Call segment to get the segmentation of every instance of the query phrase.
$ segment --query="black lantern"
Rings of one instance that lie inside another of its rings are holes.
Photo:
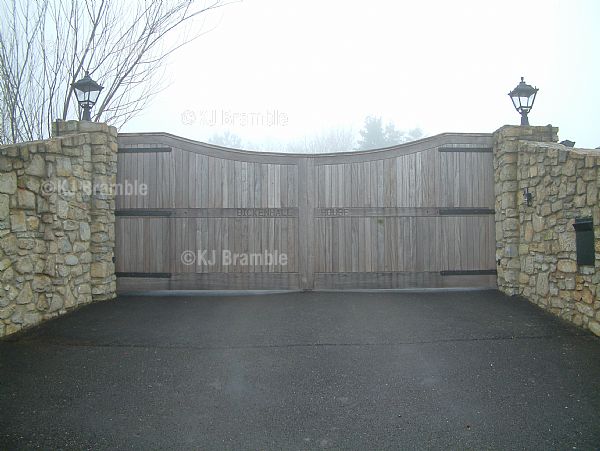
[[[86,70],[85,76],[81,79],[73,83],[72,84],[79,105],[83,111],[81,118],[86,121],[91,121],[91,109],[95,104],[103,87],[101,86],[89,76],[89,72]]]
[[[515,108],[521,115],[521,125],[529,125],[528,114],[532,109],[538,89],[524,82],[524,77],[521,77],[521,82],[508,95],[510,96]]]

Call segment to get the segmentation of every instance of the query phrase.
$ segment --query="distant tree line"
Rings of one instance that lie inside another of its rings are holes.
[[[359,132],[360,137],[358,141],[355,132],[349,127],[336,127],[302,139],[289,142],[244,142],[240,136],[228,130],[221,133],[216,133],[208,138],[208,142],[213,144],[231,148],[245,148],[251,150],[297,153],[305,153],[309,154],[342,152],[383,148],[397,145],[423,138],[423,131],[419,128],[404,130],[397,129],[391,121],[384,125],[381,117],[366,116],[363,127]]]

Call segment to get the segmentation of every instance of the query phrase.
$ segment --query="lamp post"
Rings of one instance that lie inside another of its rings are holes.
[[[103,87],[101,86],[89,76],[89,72],[86,70],[85,76],[81,79],[73,83],[72,84],[79,105],[82,110],[81,119],[87,121],[91,121],[91,109],[95,104]]]
[[[532,108],[538,91],[539,90],[524,82],[524,77],[521,77],[521,81],[508,95],[510,96],[514,106],[521,116],[521,125],[529,126],[528,115]]]

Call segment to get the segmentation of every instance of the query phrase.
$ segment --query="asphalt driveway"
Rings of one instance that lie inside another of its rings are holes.
[[[299,293],[222,296],[217,295],[122,297],[115,301],[94,304],[14,338],[0,342],[0,449],[230,449],[234,450],[327,449],[591,449],[600,447],[600,339],[564,323],[522,300],[503,296],[495,291],[406,293]]]

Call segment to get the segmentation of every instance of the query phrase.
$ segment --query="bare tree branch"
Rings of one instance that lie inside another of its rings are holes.
[[[79,111],[71,84],[83,76],[86,71],[105,88],[95,109],[93,120],[121,126],[145,108],[152,98],[164,88],[163,82],[165,63],[172,53],[207,32],[199,21],[211,11],[234,2],[226,0],[58,0],[0,0],[0,144],[46,138],[50,134],[52,120],[78,117]]]

